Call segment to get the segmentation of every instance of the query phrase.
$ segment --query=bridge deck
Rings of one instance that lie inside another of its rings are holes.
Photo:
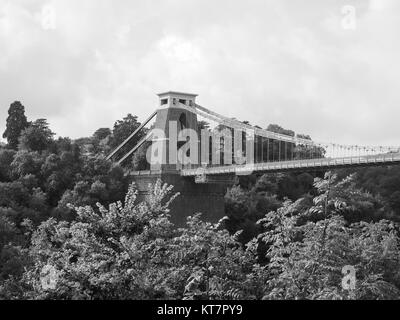
[[[390,154],[385,154],[369,156],[334,158],[328,158],[290,161],[278,162],[258,163],[250,165],[235,165],[215,167],[211,167],[202,169],[196,168],[186,168],[181,171],[181,176],[197,176],[199,173],[209,175],[242,174],[248,172],[267,172],[271,171],[275,172],[286,171],[301,169],[330,169],[357,166],[364,166],[400,164],[400,153],[394,153]]]

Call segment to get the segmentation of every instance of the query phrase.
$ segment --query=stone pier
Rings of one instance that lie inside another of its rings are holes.
[[[144,172],[136,172],[130,176],[135,183],[139,191],[139,199],[144,201],[149,194],[149,184],[154,184],[159,178],[164,183],[174,186],[173,193],[179,192],[180,196],[171,204],[171,221],[178,227],[184,226],[187,217],[199,212],[202,213],[203,220],[210,222],[217,222],[225,216],[224,209],[224,197],[229,184],[227,183],[203,184],[196,184],[193,178],[186,178],[177,173],[153,172],[148,171]]]

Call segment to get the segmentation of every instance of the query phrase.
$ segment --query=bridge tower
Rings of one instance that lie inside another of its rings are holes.
[[[194,108],[197,95],[193,94],[169,91],[158,95],[160,102],[160,107],[157,111],[156,120],[154,128],[159,130],[165,136],[160,138],[165,140],[165,146],[163,154],[158,156],[158,163],[151,162],[151,171],[161,170],[165,172],[169,171],[173,172],[180,169],[176,166],[177,159],[177,151],[184,143],[177,141],[177,133],[184,129],[191,129],[198,132],[197,113],[189,111]],[[169,150],[171,146],[173,146],[173,150]],[[170,127],[176,125],[175,129]]]
[[[131,177],[136,184],[139,191],[139,196],[143,201],[149,194],[149,184],[155,183],[159,178],[164,182],[174,186],[173,192],[179,192],[180,196],[173,202],[171,209],[171,220],[178,226],[183,226],[187,217],[197,213],[202,213],[205,221],[216,222],[225,216],[224,207],[224,198],[227,188],[232,183],[224,180],[205,184],[197,184],[194,177],[183,177],[180,172],[179,161],[177,165],[173,163],[173,157],[178,157],[173,149],[171,154],[170,147],[176,145],[178,150],[185,142],[177,142],[177,136],[171,128],[171,123],[176,122],[177,129],[177,133],[184,129],[191,129],[197,131],[199,138],[197,114],[194,109],[197,95],[186,93],[169,91],[158,95],[159,99],[159,105],[154,126],[155,132],[160,132],[164,133],[164,137],[154,137],[153,141],[165,140],[165,152],[156,156],[160,161],[156,163],[151,162],[150,171],[132,172]],[[200,155],[198,150],[199,159],[197,163],[200,163]],[[200,149],[200,141],[198,141],[198,149]]]

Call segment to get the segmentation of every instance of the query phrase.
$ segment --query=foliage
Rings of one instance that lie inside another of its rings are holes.
[[[132,157],[132,169],[136,171],[146,170],[150,170],[150,165],[148,161],[147,160],[147,151],[151,143],[152,142],[148,142],[139,147]]]
[[[381,167],[361,168],[354,171],[350,171],[345,169],[340,170],[338,174],[342,177],[345,177],[351,174],[354,174],[354,183],[356,187],[370,194],[374,198],[378,198],[385,207],[385,218],[399,222],[400,222],[400,188],[399,190],[400,182],[400,167],[396,166],[390,166],[386,167]]]
[[[314,199],[314,205],[304,212],[299,211],[299,202],[286,201],[282,208],[270,213],[259,222],[267,231],[259,236],[269,247],[267,254],[269,261],[267,268],[271,278],[267,283],[265,299],[396,299],[400,298],[399,275],[400,265],[399,242],[398,234],[393,223],[383,220],[377,223],[370,223],[364,222],[348,225],[342,215],[350,207],[339,198],[332,197],[330,186],[334,177],[328,175],[325,180],[316,180],[316,187],[321,194]],[[354,290],[347,291],[340,286],[343,278],[342,268],[348,265],[353,266],[356,270],[356,286]],[[310,213],[324,216],[320,221],[298,224],[302,215],[309,215]]]
[[[111,130],[108,128],[101,128],[97,130],[96,131],[93,136],[93,138],[98,140],[99,141],[103,140],[110,136],[111,134]]]
[[[11,164],[14,158],[16,152],[14,150],[2,149],[0,151],[0,182],[9,182],[11,179]]]
[[[19,139],[19,147],[21,150],[36,151],[40,152],[49,148],[50,145],[53,141],[53,136],[55,135],[50,129],[46,119],[38,119],[32,123],[29,127],[22,131],[21,135]]]
[[[285,135],[293,137],[295,136],[295,132],[294,131],[285,129],[280,126],[276,124],[270,124],[267,128],[268,131],[274,132],[276,133]]]
[[[25,115],[25,109],[23,105],[19,101],[15,101],[15,102],[11,104],[8,111],[8,115],[5,132],[3,134],[3,138],[6,138],[8,142],[8,147],[12,149],[16,150],[18,145],[18,141],[22,131],[29,125],[27,119]]]
[[[243,229],[239,239],[242,243],[246,243],[259,234],[260,228],[257,221],[263,217],[266,212],[274,211],[278,209],[286,197],[295,200],[304,197],[313,192],[313,177],[307,173],[301,174],[273,174],[263,175],[257,179],[253,177],[241,177],[239,184],[229,189],[226,194],[225,199],[225,212],[229,219],[225,222],[229,231],[233,233]]]
[[[111,138],[109,144],[112,150],[117,147],[129,137],[134,131],[138,129],[141,124],[137,120],[137,116],[133,116],[132,114],[129,114],[121,120],[116,121],[114,125]],[[146,134],[145,130],[141,130],[134,138],[132,138],[128,145],[124,150],[128,151],[129,147],[135,146],[144,136]]]
[[[169,205],[177,195],[171,195],[172,188],[158,181],[147,201],[137,202],[137,189],[131,184],[124,202],[111,203],[108,208],[97,203],[98,211],[90,206],[75,207],[77,218],[70,222],[49,219],[36,228],[32,224],[24,222],[32,231],[31,244],[25,251],[13,246],[7,246],[7,252],[14,249],[17,266],[25,265],[25,270],[19,280],[12,278],[5,280],[0,290],[0,296],[11,298],[40,299],[289,299],[398,299],[400,295],[400,264],[398,226],[389,221],[348,223],[345,218],[346,214],[354,205],[345,202],[338,191],[352,180],[337,181],[335,176],[327,175],[325,179],[316,179],[314,186],[318,192],[311,206],[304,205],[304,198],[296,201],[286,200],[280,208],[267,214],[258,224],[262,232],[244,247],[239,242],[240,232],[231,235],[224,227],[226,218],[216,224],[202,222],[200,214],[188,218],[185,228],[176,229],[169,219]],[[342,287],[342,267],[350,265],[356,269],[356,286],[353,291]],[[266,247],[266,261],[261,262],[258,249],[261,244]],[[234,188],[232,194],[243,197],[240,188]],[[12,230],[13,225],[5,221],[3,230]]]
[[[169,220],[168,207],[177,195],[168,196],[173,189],[159,181],[154,186],[150,198],[145,202],[137,202],[137,192],[133,184],[129,189],[124,203],[118,202],[110,205],[108,209],[98,204],[99,212],[88,206],[76,208],[77,220],[70,223],[58,222],[53,219],[43,222],[33,234],[29,255],[34,263],[23,275],[20,285],[25,288],[23,297],[34,299],[160,299],[183,298],[187,299],[216,298],[220,299],[238,297],[245,293],[246,274],[250,272],[254,258],[240,247],[234,237],[225,230],[220,230],[220,226],[202,222],[199,215],[188,218],[187,227],[176,230]],[[51,288],[42,286],[43,272],[49,266],[55,269],[56,284]]]

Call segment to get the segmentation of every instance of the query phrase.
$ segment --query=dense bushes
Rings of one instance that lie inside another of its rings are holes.
[[[325,180],[317,180],[315,185],[320,194],[314,199],[314,205],[306,210],[299,209],[300,201],[295,202],[287,201],[278,211],[269,213],[260,223],[268,230],[258,236],[269,245],[267,256],[269,258],[268,269],[272,277],[267,283],[267,294],[265,298],[272,299],[398,299],[400,295],[400,266],[399,235],[394,223],[385,220],[375,223],[360,222],[352,224],[346,221],[346,213],[353,210],[353,206],[345,202],[337,195],[337,191],[344,187],[341,183],[332,185],[334,177],[329,177]],[[341,283],[344,276],[342,272],[344,266],[353,266],[356,270],[356,286],[354,290],[342,290]],[[322,218],[317,221],[303,221],[302,216],[310,217],[315,214]]]
[[[137,202],[134,184],[130,187],[124,203],[116,202],[106,208],[98,204],[98,211],[89,206],[76,207],[77,217],[73,222],[65,222],[48,219],[37,228],[31,227],[31,244],[25,251],[27,264],[20,279],[11,278],[4,282],[0,290],[2,297],[38,299],[383,299],[400,299],[400,263],[398,226],[389,221],[353,223],[346,221],[346,213],[353,209],[353,205],[344,202],[338,191],[351,181],[336,182],[333,175],[325,179],[317,179],[314,186],[318,193],[311,206],[305,206],[302,199],[293,202],[288,200],[277,210],[266,215],[258,223],[262,232],[244,247],[238,240],[238,234],[230,235],[223,227],[226,218],[216,224],[203,222],[200,215],[189,217],[185,228],[175,229],[169,220],[168,207],[176,195],[171,195],[172,188],[159,182],[155,185],[150,199],[145,202]],[[356,273],[356,286],[354,290],[347,290],[342,288],[343,266],[354,266]],[[258,247],[262,242],[266,247],[266,263],[261,262]]]
[[[218,226],[203,222],[196,216],[189,218],[186,228],[177,231],[169,221],[168,206],[174,197],[166,199],[167,195],[171,192],[171,188],[158,182],[154,187],[152,198],[146,202],[136,203],[136,190],[133,186],[129,189],[124,205],[120,202],[112,204],[107,208],[99,205],[99,213],[89,206],[76,208],[78,216],[75,222],[58,222],[52,219],[42,223],[37,229],[33,230],[32,243],[27,251],[32,263],[20,280],[20,288],[25,288],[10,295],[22,294],[23,298],[44,299],[173,299],[209,297],[223,298],[245,289],[243,282],[250,271],[255,258],[240,247],[233,237]],[[45,276],[53,277],[54,286],[47,287],[42,285]],[[42,274],[45,269],[55,270],[52,275]]]

